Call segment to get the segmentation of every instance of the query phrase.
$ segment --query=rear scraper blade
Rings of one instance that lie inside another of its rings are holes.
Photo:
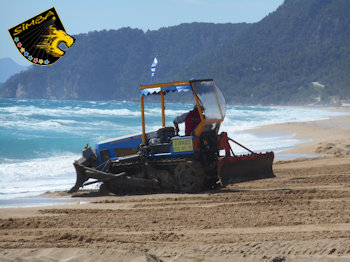
[[[222,185],[224,186],[229,184],[241,182],[275,177],[273,172],[272,165],[274,158],[274,152],[268,152],[266,153],[257,153],[246,155],[236,156],[232,156],[220,157],[218,165],[218,175]]]

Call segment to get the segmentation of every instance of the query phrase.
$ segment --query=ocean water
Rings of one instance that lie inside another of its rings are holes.
[[[86,144],[93,146],[97,142],[105,139],[137,133],[141,132],[141,121],[140,106],[139,102],[97,101],[74,101],[15,99],[0,99],[0,207],[5,200],[35,196],[47,191],[69,190],[75,183],[75,172],[72,164],[74,160],[79,158],[82,150]],[[245,106],[227,106],[226,118],[221,127],[221,131],[227,131],[230,137],[236,140],[254,151],[261,152],[273,149],[279,158],[279,152],[302,142],[292,138],[293,134],[288,135],[272,134],[258,135],[248,129],[267,124],[325,119],[331,116],[343,114],[319,109]],[[161,124],[161,116],[160,103],[146,103],[146,131],[156,130]],[[167,104],[166,115],[167,125],[171,126],[174,118],[192,108],[192,105],[174,104]],[[234,147],[235,152],[243,154],[244,150]],[[180,125],[180,129],[184,131],[184,127]]]

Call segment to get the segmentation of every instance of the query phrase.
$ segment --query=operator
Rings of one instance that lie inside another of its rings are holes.
[[[175,127],[175,133],[177,134],[179,133],[179,129],[178,125],[181,123],[185,122],[185,134],[186,136],[190,136],[191,134],[201,121],[201,120],[197,106],[196,104],[192,110],[181,115],[176,117],[173,122],[173,123]]]

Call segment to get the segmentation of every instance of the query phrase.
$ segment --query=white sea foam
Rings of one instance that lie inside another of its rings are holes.
[[[138,103],[134,103],[132,110],[127,108],[96,108],[77,106],[73,107],[71,106],[67,106],[55,108],[45,108],[31,105],[23,106],[12,106],[2,107],[2,113],[8,114],[12,117],[19,116],[43,116],[56,117],[75,116],[79,117],[84,116],[106,116],[129,117],[140,117],[141,115],[140,109]],[[161,110],[160,105],[156,105],[158,106],[152,107],[146,106],[145,110],[145,114],[149,116],[160,116]],[[175,116],[183,113],[187,111],[186,109],[175,110],[171,109],[166,109],[167,116]],[[105,102],[103,103],[98,103],[97,106],[104,106],[109,104]],[[92,106],[96,105],[96,102],[89,105]]]
[[[185,109],[174,109],[166,108],[165,113],[166,117],[175,117],[184,113],[185,113],[189,111]],[[161,116],[161,111],[160,104],[158,109],[158,107],[154,108],[146,108],[145,113],[147,117],[147,115],[152,116]]]
[[[239,131],[246,130],[254,128],[261,126],[274,124],[278,123],[297,122],[302,122],[309,121],[326,119],[332,116],[344,115],[347,113],[329,111],[317,109],[297,108],[288,108],[274,107],[270,108],[264,107],[246,107],[240,108],[229,106],[226,112],[226,117],[223,123],[223,127],[229,128],[232,131]]]
[[[69,133],[77,135],[85,135],[92,131],[96,131],[100,130],[104,128],[107,130],[120,130],[125,129],[125,125],[113,123],[113,122],[104,120],[88,122],[74,120],[60,119],[51,119],[45,120],[26,118],[20,119],[13,119],[11,121],[0,119],[0,126],[3,128],[21,130],[25,132],[32,131],[37,131],[41,132],[45,131]]]
[[[134,111],[127,109],[103,109],[91,108],[73,107],[75,108],[69,107],[64,107],[52,109],[50,108],[42,108],[34,106],[13,106],[9,107],[3,107],[2,109],[3,113],[7,113],[13,116],[32,116],[39,115],[55,117],[66,116],[107,116],[132,117],[141,115],[138,109]]]
[[[46,158],[39,158],[27,160],[17,160],[19,161],[12,160],[11,163],[0,163],[0,183],[25,180],[29,180],[33,179],[54,177],[54,178],[62,176],[72,172],[74,173],[74,169],[72,164],[74,159],[79,158],[80,155],[70,153],[69,151],[65,153],[61,153],[62,155],[55,156],[51,156]]]
[[[71,152],[67,152],[62,155],[27,160],[5,161],[0,164],[0,191],[1,193],[0,198],[3,199],[12,198],[16,196],[31,195],[35,195],[50,190],[67,190],[70,186],[74,185],[75,179],[75,171],[72,164],[74,160],[80,157],[80,155],[69,153]]]

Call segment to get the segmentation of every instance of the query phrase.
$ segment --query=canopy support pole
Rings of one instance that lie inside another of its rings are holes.
[[[162,116],[162,126],[164,129],[165,125],[165,110],[164,97],[164,93],[162,90],[160,93],[161,98],[161,102]]]
[[[141,111],[142,127],[142,144],[146,144],[146,140],[145,125],[144,107],[144,95],[142,95],[141,98]]]

